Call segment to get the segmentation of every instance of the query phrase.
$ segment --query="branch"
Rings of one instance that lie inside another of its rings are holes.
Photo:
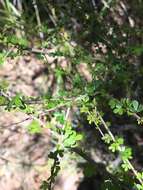
[[[37,0],[33,0],[33,2],[32,2],[34,7],[37,21],[38,26],[41,31],[41,27],[42,29],[41,25],[42,27],[39,13],[38,7],[36,1]],[[39,35],[41,40],[43,40],[44,36],[44,34],[40,31],[39,30]]]
[[[98,113],[99,117],[101,121],[101,122],[106,130],[108,134],[109,134],[113,141],[114,143],[115,141],[115,137],[114,136],[107,125],[106,124],[106,123],[103,119],[99,113],[98,111]],[[143,182],[143,180],[139,178],[138,177],[138,172],[137,171],[133,166],[132,164],[128,159],[126,160],[130,168],[142,186]],[[120,147],[120,151],[119,149],[120,152],[123,147]]]

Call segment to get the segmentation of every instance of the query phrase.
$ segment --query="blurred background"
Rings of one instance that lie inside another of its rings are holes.
[[[65,108],[46,114],[41,114],[50,107],[45,108],[41,102],[45,102],[45,98],[62,97],[76,97],[80,94],[88,94],[91,99],[96,98],[100,109],[104,112],[104,119],[111,122],[111,129],[114,134],[124,137],[125,143],[131,147],[133,151],[133,158],[132,162],[136,169],[141,170],[143,166],[143,130],[142,126],[137,126],[137,120],[126,115],[121,116],[113,114],[108,104],[109,97],[120,99],[121,98],[137,99],[142,105],[143,101],[143,31],[142,23],[143,15],[143,0],[137,0],[40,0],[0,0],[0,114],[0,190],[39,190],[42,182],[50,176],[50,169],[52,164],[52,160],[48,158],[49,152],[55,149],[56,142],[52,134],[51,121],[54,123],[56,116],[61,118]],[[76,151],[78,153],[67,151],[61,161],[61,169],[56,179],[53,189],[58,190],[126,190],[132,187],[133,183],[132,179],[133,177],[132,173],[122,173],[120,170],[121,159],[118,154],[112,154],[102,140],[99,133],[94,126],[89,124],[84,114],[81,114],[77,106],[73,104],[72,108],[70,111],[69,118],[75,131],[82,133],[84,137]],[[27,126],[31,125],[33,118],[28,113],[15,110],[9,111],[5,110],[6,100],[18,94],[25,99],[31,107],[29,113],[36,109],[38,120],[43,127],[40,133],[29,132]],[[81,152],[78,148],[82,148],[85,153]]]

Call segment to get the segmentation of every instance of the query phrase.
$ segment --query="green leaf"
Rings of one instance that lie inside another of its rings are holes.
[[[87,117],[87,119],[89,123],[90,124],[94,122],[95,120],[96,119],[94,114],[92,113],[94,112],[90,112]]]
[[[111,108],[112,109],[116,107],[116,103],[117,103],[115,99],[113,99],[109,101],[109,104]]]
[[[12,102],[11,103],[15,106],[20,108],[21,109],[25,109],[26,107],[20,95],[18,94],[12,98]]]
[[[29,133],[34,134],[41,133],[42,130],[40,124],[37,120],[34,120],[27,126]]]
[[[132,104],[135,111],[137,111],[139,106],[139,105],[138,101],[134,100],[133,102],[132,100]]]
[[[116,138],[116,142],[118,145],[122,145],[124,142],[123,138]]]
[[[128,163],[126,162],[125,162],[121,165],[125,172],[126,172],[131,169],[130,168],[130,167]]]
[[[111,136],[109,134],[105,134],[102,138],[103,141],[104,139],[105,143],[110,144],[110,143],[112,140]]]
[[[64,139],[63,143],[65,147],[69,147],[76,146],[77,142],[78,141],[82,140],[83,136],[82,134],[78,134],[74,131],[73,130],[70,130],[66,131],[64,135]]]
[[[109,150],[111,150],[113,152],[117,151],[119,147],[118,144],[114,143],[113,143],[109,146]]]
[[[143,178],[143,172],[138,172],[137,177],[137,178],[142,180]]]
[[[22,105],[22,103],[21,99],[19,95],[16,95],[13,99],[14,104],[18,107]]]
[[[9,82],[3,79],[4,80],[0,80],[0,89],[4,91],[5,92],[6,92],[9,85]]]
[[[83,113],[88,113],[89,110],[87,106],[83,105],[80,109],[80,112]]]
[[[76,145],[76,141],[75,138],[71,137],[67,139],[64,141],[64,146],[67,147],[73,147],[71,146]]]
[[[65,114],[60,112],[55,112],[54,115],[56,119],[59,123],[63,125],[65,121]]]
[[[136,46],[132,48],[132,52],[136,55],[138,56],[142,54],[143,52],[143,46],[139,45],[141,46]]]
[[[140,104],[137,111],[139,112],[143,111],[143,105]]]
[[[130,159],[132,159],[132,152],[131,148],[123,147],[122,146],[122,151],[120,151],[121,155],[123,161]]]
[[[116,141],[109,146],[109,150],[111,150],[113,152],[120,150],[121,147],[119,146],[122,145],[124,141],[123,142],[123,138],[116,138]]]
[[[4,53],[0,53],[0,65],[4,64],[5,60],[5,54]]]
[[[137,189],[138,190],[143,190],[143,185],[139,184],[135,184],[135,185]]]
[[[116,114],[122,115],[124,112],[124,111],[121,106],[119,106],[112,111]]]
[[[7,103],[7,99],[5,97],[1,96],[0,97],[0,105],[6,104]]]
[[[77,134],[75,140],[78,141],[82,140],[83,139],[83,135],[81,134]]]

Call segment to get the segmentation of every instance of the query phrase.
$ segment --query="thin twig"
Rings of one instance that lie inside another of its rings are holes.
[[[115,141],[115,137],[114,136],[107,125],[106,124],[105,122],[99,113],[98,112],[99,118],[100,120],[103,125],[108,133],[111,137],[113,141],[114,143]]]
[[[112,139],[114,143],[116,141],[114,136],[107,125],[106,124],[105,122],[99,113],[98,113],[100,120],[106,130]],[[134,167],[133,166],[131,162],[127,159],[128,160],[126,160],[130,168],[142,186],[143,182],[143,180],[139,178],[138,177],[138,173]],[[121,149],[118,151],[122,151],[120,150],[124,147],[123,146],[119,148]]]
[[[44,35],[41,31],[41,27],[42,29],[41,25],[42,27],[39,13],[38,7],[36,1],[37,0],[33,0],[33,4],[35,11],[37,21],[38,27],[40,31],[39,32],[40,39],[43,40],[44,39]]]
[[[30,116],[26,118],[21,120],[22,121],[12,123],[8,125],[4,125],[3,128],[6,128],[18,125],[23,123],[24,122],[29,120],[32,119]]]
[[[138,114],[134,113],[133,116],[138,120],[142,119],[141,118]]]
[[[65,118],[65,120],[67,120],[69,116],[70,111],[70,107],[68,107],[67,110]]]

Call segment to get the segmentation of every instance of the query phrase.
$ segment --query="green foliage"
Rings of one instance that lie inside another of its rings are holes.
[[[110,144],[112,141],[112,139],[110,135],[109,134],[105,134],[102,138],[102,141],[103,139],[105,143]]]
[[[140,46],[136,46],[132,48],[132,51],[134,54],[139,56],[140,55],[143,53],[143,46],[142,45]]]
[[[63,146],[66,148],[71,148],[77,146],[78,141],[82,140],[83,138],[82,134],[79,134],[75,131],[74,131],[69,123],[66,123],[66,125],[63,131]]]
[[[52,185],[55,181],[55,177],[56,177],[60,169],[60,158],[64,157],[63,156],[63,150],[59,150],[57,149],[56,151],[52,152],[49,154],[49,158],[53,159],[54,160],[51,170],[51,174],[49,178],[47,180],[43,181],[40,187],[41,190],[50,190],[52,189]]]
[[[41,133],[42,130],[40,124],[37,120],[33,120],[27,127],[28,130],[30,134],[37,134]]]
[[[114,113],[116,114],[123,115],[124,113],[128,113],[126,114],[130,115],[134,113],[138,113],[143,111],[143,105],[139,104],[140,103],[136,100],[131,101],[131,100],[123,98],[123,99],[120,100],[120,101],[116,99],[111,99],[109,102],[110,107],[112,108]]]
[[[143,179],[143,172],[139,172],[141,173],[138,173],[138,179]]]
[[[143,190],[143,185],[139,184],[135,184],[136,189],[139,190]]]
[[[54,116],[56,119],[60,124],[64,124],[65,122],[65,114],[64,113],[56,112],[55,111]]]
[[[15,109],[18,108],[22,110],[26,108],[26,106],[22,98],[18,93],[17,95],[11,98],[8,103],[6,107],[6,109],[10,111],[11,109]]]
[[[9,85],[9,83],[5,80],[0,80],[0,87],[1,91],[6,92]]]
[[[124,163],[121,165],[125,172],[129,171],[131,169],[127,161],[126,160],[122,162]]]
[[[5,61],[5,54],[4,53],[0,53],[0,65],[2,65]]]
[[[111,152],[120,151],[121,147],[122,144],[123,146],[124,140],[123,142],[123,138],[116,138],[116,141],[109,146],[109,150],[113,151]]]
[[[120,150],[122,160],[124,161],[127,160],[132,159],[132,152],[131,148],[126,147],[122,147],[121,152]]]

